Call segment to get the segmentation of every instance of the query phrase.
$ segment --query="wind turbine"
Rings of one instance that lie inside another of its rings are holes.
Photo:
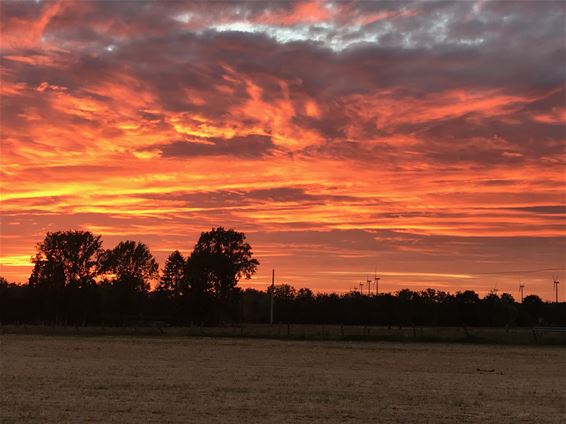
[[[553,290],[555,294],[555,302],[558,303],[558,286],[560,282],[559,283],[558,278],[557,276],[553,276]]]

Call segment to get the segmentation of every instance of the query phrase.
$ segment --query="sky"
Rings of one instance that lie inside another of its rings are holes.
[[[146,243],[161,264],[173,249],[188,255],[202,232],[218,226],[244,231],[260,264],[257,275],[240,285],[264,290],[275,267],[277,282],[322,291],[346,292],[378,271],[381,291],[433,288],[453,292],[472,288],[483,295],[494,289],[518,296],[519,284],[525,284],[525,293],[552,299],[553,275],[561,279],[560,298],[565,299],[566,237],[566,98],[565,1],[530,1],[229,1],[65,1],[4,1],[0,2],[1,38],[1,219],[0,274],[11,281],[27,282],[36,245],[48,231],[83,229],[102,235],[106,249],[127,238]]]

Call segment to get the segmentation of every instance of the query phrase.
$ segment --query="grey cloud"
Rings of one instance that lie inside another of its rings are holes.
[[[396,261],[400,264],[430,261],[430,264],[456,261],[464,264],[464,268],[473,268],[476,262],[497,258],[498,261],[490,265],[488,261],[479,268],[487,272],[505,263],[516,264],[521,257],[532,262],[549,263],[552,259],[558,264],[563,263],[560,253],[566,246],[564,238],[555,237],[469,237],[425,235],[388,230],[369,231],[359,230],[305,231],[286,231],[254,233],[253,240],[262,243],[274,243],[293,246],[297,249],[310,249],[315,245],[318,251],[342,249],[374,254],[376,259]]]
[[[260,158],[269,154],[275,148],[270,136],[254,135],[252,136],[240,136],[227,140],[221,139],[207,140],[208,144],[185,141],[175,141],[169,144],[160,145],[155,147],[160,148],[162,153],[162,157],[174,157],[213,156],[230,155],[251,158]]]
[[[453,141],[498,136],[508,141],[510,151],[534,159],[563,153],[564,125],[532,121],[533,117],[563,106],[564,91],[529,104],[502,117],[464,116],[417,124],[403,124],[385,130],[375,128],[376,116],[348,115],[345,110],[351,96],[394,90],[399,99],[432,96],[451,90],[488,90],[521,97],[541,96],[564,85],[564,3],[547,1],[542,9],[537,2],[521,2],[516,6],[499,4],[508,2],[487,2],[475,13],[472,2],[337,2],[348,13],[332,24],[340,37],[339,28],[366,14],[406,10],[414,12],[411,16],[386,18],[360,28],[362,32],[386,26],[389,32],[381,35],[378,43],[361,43],[338,52],[311,40],[283,44],[263,33],[217,32],[204,26],[195,27],[173,19],[180,14],[207,15],[206,22],[246,19],[252,20],[266,12],[291,10],[298,2],[141,2],[80,2],[76,7],[63,8],[47,27],[46,34],[56,42],[73,41],[71,53],[22,50],[23,55],[48,54],[56,65],[29,64],[6,59],[3,63],[8,81],[26,83],[31,89],[18,97],[3,97],[3,124],[26,127],[21,115],[26,105],[35,104],[45,118],[58,125],[81,118],[63,116],[32,89],[44,81],[67,88],[71,95],[95,97],[110,104],[118,99],[94,93],[93,88],[126,75],[152,93],[164,115],[168,112],[198,113],[213,121],[243,118],[226,114],[250,99],[243,80],[249,79],[262,88],[266,103],[281,98],[280,80],[286,82],[297,110],[292,123],[318,131],[327,142],[321,147],[310,147],[302,154],[331,156],[352,160],[382,160],[393,164],[405,149],[385,143],[366,146],[364,140],[394,134],[416,135],[424,141],[411,152],[438,163],[468,162],[513,164],[520,160],[497,149],[478,145],[470,140],[462,150]],[[216,155],[263,157],[275,148],[271,140],[253,137],[233,140],[214,140],[210,146],[181,141],[159,146],[165,157]],[[7,20],[19,18],[37,19],[44,7],[3,2]],[[311,119],[300,112],[301,102],[308,97],[316,99],[323,114],[322,119]],[[436,41],[430,31],[439,22],[445,22],[446,42]],[[467,45],[449,40],[485,37],[483,44]],[[160,121],[154,125],[168,126],[161,118],[140,111],[140,119]],[[238,81],[226,81],[226,66],[233,69]],[[347,138],[347,128],[353,124],[357,129],[357,139]],[[108,53],[104,48],[109,43],[116,43],[116,50]],[[414,43],[406,46],[401,39],[408,34]],[[527,46],[519,50],[510,45],[510,41]],[[232,90],[231,94],[221,91],[220,84]],[[192,102],[192,96],[201,97],[201,102]]]
[[[138,196],[142,198],[169,201],[178,201],[185,202],[187,206],[195,206],[207,208],[221,208],[225,206],[240,206],[259,205],[266,203],[271,205],[274,203],[291,203],[298,202],[303,206],[315,204],[322,204],[328,202],[354,202],[360,200],[354,196],[325,194],[317,194],[309,193],[306,188],[289,186],[290,187],[280,187],[265,189],[252,189],[247,191],[239,190],[222,190],[202,192],[178,192],[163,194],[145,194]]]
[[[537,214],[561,215],[563,219],[566,215],[566,205],[550,205],[546,206],[534,206],[520,207],[509,208],[507,209]]]

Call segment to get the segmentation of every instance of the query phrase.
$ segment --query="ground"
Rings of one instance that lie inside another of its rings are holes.
[[[1,423],[75,423],[100,422],[133,423],[245,423],[249,422],[282,423],[298,422],[313,423],[373,422],[430,423],[466,422],[558,423],[566,421],[566,352],[564,347],[542,346],[475,345],[469,344],[275,340],[227,338],[2,334],[1,339]]]

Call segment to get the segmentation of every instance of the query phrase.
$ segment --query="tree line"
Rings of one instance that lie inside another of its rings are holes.
[[[191,253],[186,258],[177,250],[170,254],[161,273],[155,259],[146,244],[129,240],[120,242],[112,249],[103,249],[101,237],[86,231],[63,231],[47,233],[43,241],[37,244],[36,252],[32,259],[33,269],[26,285],[10,283],[0,276],[0,323],[37,323],[67,325],[140,325],[158,322],[174,325],[214,325],[237,322],[268,323],[272,293],[274,298],[276,322],[285,323],[406,326],[411,325],[451,326],[566,325],[566,304],[545,303],[536,295],[527,296],[522,303],[517,303],[510,294],[491,293],[482,298],[472,290],[452,294],[432,289],[421,291],[401,290],[393,294],[367,295],[356,292],[341,294],[316,294],[307,288],[296,289],[287,283],[261,290],[238,288],[238,281],[251,278],[259,266],[244,233],[218,227],[201,234]],[[152,290],[149,283],[156,280],[158,285]]]

